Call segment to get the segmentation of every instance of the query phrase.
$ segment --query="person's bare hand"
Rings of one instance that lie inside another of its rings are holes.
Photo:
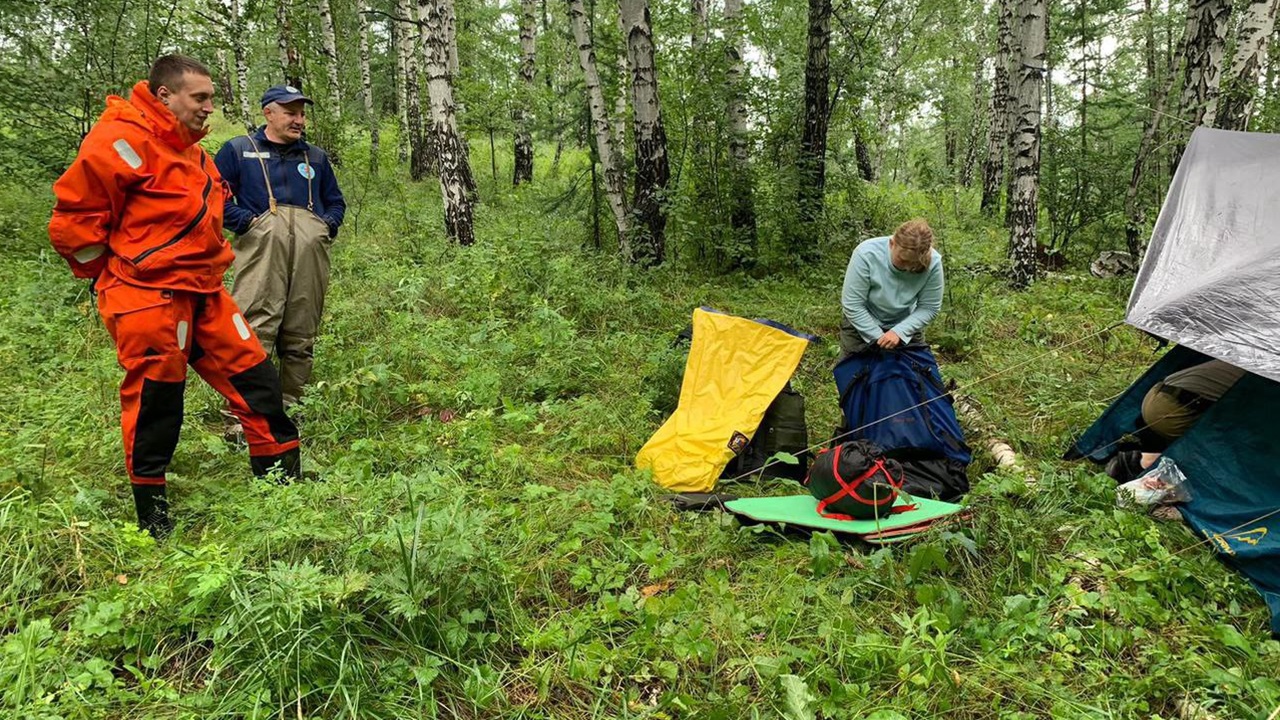
[[[877,345],[883,349],[893,349],[901,345],[902,341],[900,337],[896,332],[889,330],[884,333],[877,341]]]

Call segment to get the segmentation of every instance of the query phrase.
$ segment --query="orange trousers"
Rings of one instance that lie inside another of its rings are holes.
[[[97,286],[99,312],[117,348],[118,359],[126,374],[121,387],[122,425],[126,466],[132,484],[163,485],[167,469],[177,445],[183,417],[184,393],[188,364],[228,401],[231,411],[241,420],[255,473],[291,455],[297,462],[298,429],[284,411],[278,374],[226,289],[208,293],[138,287],[104,273]]]

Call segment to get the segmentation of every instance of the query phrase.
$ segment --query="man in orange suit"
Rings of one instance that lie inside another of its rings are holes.
[[[183,416],[183,398],[188,364],[226,399],[244,427],[254,474],[261,477],[276,468],[288,479],[300,477],[298,429],[284,412],[279,380],[262,347],[222,283],[234,254],[221,233],[226,187],[210,157],[197,143],[205,134],[214,91],[209,71],[195,59],[167,54],[154,62],[147,80],[136,83],[128,100],[111,95],[106,109],[82,143],[76,159],[54,185],[56,203],[49,229],[51,243],[77,277],[93,279],[101,316],[117,348],[118,359],[126,374],[120,391],[125,457],[140,526],[159,538],[172,530],[166,495],[166,471],[176,447]]]

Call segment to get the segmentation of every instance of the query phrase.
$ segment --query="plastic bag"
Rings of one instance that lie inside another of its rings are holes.
[[[1121,485],[1117,489],[1117,504],[1121,506],[1146,507],[1186,502],[1191,499],[1185,476],[1173,461],[1166,457],[1161,457],[1158,462],[1137,478]]]

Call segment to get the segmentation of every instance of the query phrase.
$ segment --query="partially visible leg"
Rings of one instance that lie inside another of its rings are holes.
[[[263,476],[273,467],[280,466],[287,478],[300,478],[299,444],[297,428],[284,411],[277,374],[259,343],[228,293],[221,291],[202,296],[202,302],[195,319],[195,346],[191,355],[191,364],[210,385],[227,399],[232,411],[242,422],[255,476]]]
[[[99,309],[105,324],[116,345],[119,363],[126,370],[121,389],[122,429],[127,471],[132,485],[139,527],[159,538],[171,531],[166,489],[166,472],[178,442],[182,421],[187,359],[185,353],[191,340],[192,308],[189,295],[116,283],[99,292]]]
[[[288,272],[289,259],[287,229],[281,215],[268,214],[255,221],[248,232],[234,240],[235,253],[232,295],[244,318],[257,336],[264,350],[269,354],[275,351],[277,338],[286,307],[289,281]]]
[[[297,209],[295,213],[293,254],[287,303],[277,342],[282,391],[286,408],[299,400],[312,372],[315,339],[318,332],[328,286],[330,266],[328,230],[321,220],[308,211]]]
[[[235,249],[234,272],[232,294],[245,319],[258,338],[267,354],[278,354],[277,341],[280,326],[284,316],[288,291],[289,240],[288,229],[281,215],[268,213],[258,218],[246,233],[237,237],[233,243]],[[229,424],[224,433],[229,440],[243,441],[244,429],[228,406],[223,412]]]

